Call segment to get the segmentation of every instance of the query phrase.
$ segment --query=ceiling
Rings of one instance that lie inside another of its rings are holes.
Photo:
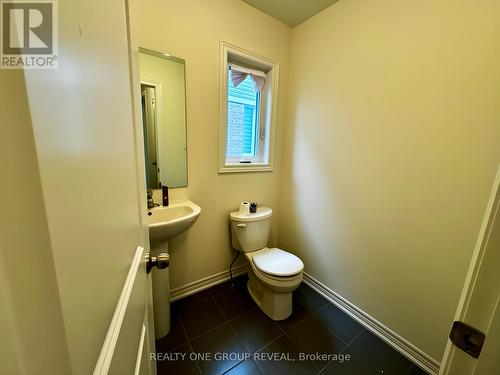
[[[246,3],[281,21],[291,27],[294,27],[338,1],[339,0],[242,0]]]

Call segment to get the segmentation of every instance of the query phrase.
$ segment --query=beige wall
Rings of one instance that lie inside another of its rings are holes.
[[[225,40],[280,62],[280,77],[277,124],[277,161],[279,165],[285,113],[285,94],[287,90],[288,62],[290,31],[288,27],[240,1],[226,0],[196,1],[192,0],[181,1],[136,0],[134,10],[134,27],[139,46],[180,57],[186,60],[187,102],[188,188],[171,190],[171,199],[189,198],[202,208],[201,216],[188,233],[170,242],[171,264],[170,271],[171,289],[227,269],[235,252],[230,247],[228,213],[238,207],[240,200],[252,200],[271,207],[278,213],[280,170],[274,172],[218,175],[218,67],[219,39]],[[277,237],[277,225],[272,226],[273,242]]]
[[[500,49],[498,44],[500,3],[496,1],[430,1],[350,0],[337,3],[292,31],[291,63],[287,107],[287,130],[280,213],[279,247],[297,252],[304,261],[307,272],[439,361],[441,357],[500,157]]]
[[[143,53],[139,53],[139,60],[141,81],[160,84],[159,104],[157,122],[157,158],[160,169],[160,182],[164,185],[174,187],[187,185],[186,134],[185,85],[184,63],[177,61],[162,58]]]

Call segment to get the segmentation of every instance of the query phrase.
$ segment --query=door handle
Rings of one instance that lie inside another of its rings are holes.
[[[468,354],[474,358],[478,358],[480,354],[486,337],[484,333],[469,325],[463,322],[459,321],[455,321],[451,331],[449,337],[452,343],[460,349]]]
[[[167,268],[169,265],[169,254],[165,253],[161,253],[154,257],[150,255],[146,263],[146,267],[147,273],[150,273],[153,267],[156,267],[161,270]]]

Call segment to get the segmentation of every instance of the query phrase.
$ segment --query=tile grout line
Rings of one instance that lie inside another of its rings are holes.
[[[259,349],[260,350],[258,350],[254,352],[259,352],[268,347],[268,346],[276,341],[282,337],[285,336],[285,333],[282,333],[282,334],[270,341]]]
[[[346,348],[362,334],[365,330],[362,326],[361,329],[353,338],[348,341],[346,341],[339,336],[329,327],[325,324],[323,322],[317,315],[316,317],[318,318],[319,324],[338,339],[343,343],[345,344],[345,345],[339,353],[343,352]]]
[[[227,324],[240,341],[245,349],[250,352],[241,340],[239,336],[234,330],[231,324],[231,322],[246,314],[255,309],[255,306],[246,311],[233,317],[234,318],[228,318],[224,312],[215,298],[215,296],[230,292],[228,291],[222,291],[214,295],[210,294],[205,298],[198,302],[193,303],[179,310],[184,310],[192,307],[199,303],[209,299],[214,303],[221,314],[225,321],[222,323],[195,337],[191,338],[189,336],[182,321],[181,315],[179,313],[179,321],[185,335],[190,348],[194,353],[194,349],[192,345],[192,341],[196,340],[205,335]],[[200,374],[203,374],[200,366],[199,361],[196,361]],[[226,371],[225,372],[229,371],[244,361],[241,361]],[[172,349],[172,351],[180,347],[186,343],[183,343]]]
[[[318,319],[321,326],[328,332],[341,342],[343,345],[342,349],[337,353],[340,354],[348,347],[350,342],[351,342],[361,334],[364,329],[363,329],[350,341],[348,343],[334,333],[329,327],[322,323],[321,319],[319,319],[317,313],[324,309],[328,307],[329,303],[327,302],[326,304],[314,310],[307,316],[302,320],[285,332],[286,337],[290,340],[295,347],[300,350],[295,344],[294,342],[288,334],[302,325],[306,323],[305,322],[314,317]],[[318,373],[321,373],[329,364],[333,362],[332,360],[323,365],[320,369],[317,364],[312,362],[313,366],[319,370]]]
[[[297,347],[297,346],[288,334],[293,330],[298,328],[299,326],[303,324],[309,319],[313,317],[316,313],[317,312],[324,308],[328,305],[328,301],[325,304],[317,308],[307,312],[307,309],[306,312],[306,316],[294,325],[287,330],[284,330],[284,336],[291,342],[292,346],[300,351],[301,349]],[[312,364],[313,368],[317,370],[317,375],[321,372],[323,368],[318,368],[318,367],[315,363],[311,361],[310,363]],[[292,313],[293,315],[293,310]]]
[[[179,322],[186,338],[190,349],[194,354],[194,349],[191,342],[186,330],[183,321],[182,323],[182,318],[179,313]],[[201,367],[198,360],[196,360],[196,364],[200,375],[202,375]]]
[[[286,335],[286,334],[284,331],[283,333],[274,339],[270,341],[254,352],[255,353],[262,351],[264,349],[282,337]],[[254,361],[261,372],[263,374],[265,374],[264,369],[259,365],[258,361]]]
[[[300,325],[312,316],[312,313],[308,313],[304,318],[300,320],[290,327],[288,329],[284,329],[281,325],[277,324],[279,327],[285,334],[290,331],[294,329]],[[292,313],[293,315],[293,310]]]
[[[228,324],[230,329],[242,345],[244,349],[248,351],[249,353],[248,349],[239,336],[235,331],[232,326],[231,322],[226,315],[223,310],[220,306],[215,298],[215,295],[211,295],[211,297],[213,301],[226,320],[225,324]],[[224,374],[230,371],[237,366],[243,362],[245,360],[242,360],[222,373]],[[237,316],[239,316],[243,315],[249,311],[247,311],[244,313]]]
[[[187,338],[191,341],[194,341],[209,333],[210,333],[219,328],[225,325],[230,323],[246,314],[255,309],[256,308],[252,308],[247,311],[236,316],[230,319],[226,319],[223,313],[224,320],[225,318],[226,320],[222,323],[215,326],[216,327],[211,328],[203,333],[193,337],[194,338]]]
[[[213,296],[209,295],[207,296],[201,298],[201,299],[194,302],[192,302],[187,305],[180,307],[179,308],[179,312],[185,310],[189,309],[207,300]],[[180,300],[173,302],[175,303],[179,301],[181,301]]]
[[[361,335],[364,330],[364,328],[362,328],[360,332],[357,334],[347,343],[343,340],[339,338],[345,345],[338,353],[339,354],[340,354],[344,353],[347,348],[349,348],[349,345],[356,339]],[[321,374],[330,364],[334,362],[335,361],[331,360],[322,368],[318,374]],[[338,338],[339,337],[335,335],[332,330],[329,329],[329,328],[322,324],[322,326],[332,333],[333,334]],[[379,371],[374,368],[377,372]],[[373,366],[369,365],[373,368]]]
[[[356,341],[365,331],[368,332],[364,327],[348,344],[344,350],[349,348],[350,349],[355,353],[364,361],[378,374],[383,374],[383,371],[378,369],[375,365],[370,362],[364,355],[353,347],[350,345]]]
[[[349,341],[344,349],[350,347],[348,348],[352,348],[350,346],[365,330],[365,328],[362,328],[360,332],[357,334]]]
[[[210,297],[216,306],[219,311],[222,315],[226,321],[227,322],[229,322],[229,318],[226,315],[223,310],[218,303],[214,296],[211,295]]]
[[[248,353],[252,354],[252,353],[249,349],[241,339],[241,338],[238,334],[230,322],[229,325],[229,326],[231,330],[235,335],[244,348]],[[224,372],[224,374],[230,371],[245,361],[246,360],[242,360]]]
[[[231,323],[230,322],[230,326],[233,332],[237,337],[244,347],[250,354],[254,354],[258,352],[264,348],[268,345],[284,335],[284,332],[276,338],[270,341],[257,349],[253,351],[247,346],[241,338],[237,331],[236,331]],[[254,362],[261,372],[263,374],[264,374],[264,370],[260,367],[258,362],[253,359],[253,357],[252,356],[252,361]],[[245,361],[242,361],[227,371],[229,371],[240,364]],[[253,308],[248,311],[245,314],[255,310],[255,308]],[[239,315],[243,317],[244,314]]]
[[[328,301],[325,305],[318,308],[308,313],[306,317],[298,322],[293,326],[286,330],[278,324],[275,325],[282,331],[282,334],[270,341],[266,344],[253,353],[256,353],[261,351],[270,345],[284,336],[289,340],[294,348],[301,350],[294,343],[286,333],[296,328],[314,315],[318,311],[328,306]],[[312,366],[317,370],[317,375],[323,370],[318,368],[315,364],[311,362]],[[262,373],[265,373],[256,361],[255,362]],[[344,342],[343,340],[340,341]]]
[[[349,345],[355,341],[364,331],[366,329],[362,328],[361,327],[361,331],[360,331],[347,343],[346,344],[339,353],[340,354],[344,353],[346,350],[351,348]],[[372,368],[377,372],[379,371],[369,363],[364,358],[360,358],[364,361]],[[333,361],[332,359],[330,362],[328,362],[326,366],[321,371],[325,370]],[[332,332],[333,333],[334,332],[330,330],[330,332]],[[342,342],[344,342],[345,343],[346,342],[342,340]],[[328,330],[328,327],[324,327],[327,328]]]
[[[286,331],[284,335],[289,340],[294,348],[298,350],[298,352],[301,352],[301,349],[297,347],[297,346],[287,333]],[[321,372],[322,369],[317,366],[313,361],[309,361],[312,365],[317,371],[317,373]],[[297,327],[299,324],[296,326]]]
[[[195,296],[196,294],[206,292],[208,295],[205,296],[200,300],[193,302],[190,303],[180,308],[180,310],[184,310],[192,307],[193,306],[198,304],[212,297],[215,297],[230,292],[230,290],[221,290],[213,294],[209,290],[214,287],[219,286],[227,282],[227,281],[220,284],[217,284],[207,289],[202,290],[199,292],[190,295],[175,301],[172,303],[177,303],[183,300],[184,299]],[[235,278],[243,277],[243,275],[240,275]]]
[[[236,316],[231,319],[228,319],[229,326],[232,331],[243,346],[247,351],[248,353],[252,354],[258,351],[251,351],[243,341],[240,336],[233,327],[232,322],[256,309],[256,307],[254,306],[248,310],[243,313]],[[243,360],[242,360],[232,367],[223,373],[226,373],[230,371],[245,361]],[[222,309],[217,302],[215,298],[213,298],[214,301],[218,308],[222,311],[223,315],[223,316],[227,318]],[[259,365],[257,361],[254,361],[254,362],[263,375],[265,373]],[[221,292],[217,295],[222,294]]]
[[[195,341],[200,338],[204,336],[229,323],[228,321],[224,321],[223,323],[219,324],[212,328],[208,330],[203,333],[193,337],[194,338],[188,338],[189,341]]]
[[[327,304],[316,310],[312,315],[317,317],[319,321],[320,325],[337,338],[343,343],[346,345],[338,352],[338,354],[342,354],[347,348],[353,348],[349,346],[366,330],[361,326],[361,330],[351,339],[347,342],[345,341],[336,334],[330,327],[323,323],[318,314],[321,311],[327,309],[330,304],[331,306],[331,303],[327,303]],[[330,360],[321,370],[321,372],[325,370],[327,366],[329,366],[333,361],[334,360]],[[368,364],[368,360],[367,362],[362,356],[363,360],[365,360]],[[370,364],[371,367],[375,368]]]

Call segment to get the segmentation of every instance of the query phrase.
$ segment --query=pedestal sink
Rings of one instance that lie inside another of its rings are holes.
[[[161,253],[168,253],[168,240],[169,240],[185,232],[194,224],[201,212],[201,208],[189,200],[184,201],[175,202],[165,207],[156,207],[149,210],[148,215],[148,223],[150,239],[151,255],[156,256]],[[158,339],[167,335],[170,329],[170,310],[169,293],[168,268],[164,270],[153,268],[152,273],[153,303],[155,330],[155,338]]]
[[[162,206],[153,208],[148,212],[149,218],[148,224],[149,228],[150,240],[159,241],[166,241],[182,233],[191,227],[197,219],[201,211],[201,208],[189,200],[173,203],[165,207]]]

